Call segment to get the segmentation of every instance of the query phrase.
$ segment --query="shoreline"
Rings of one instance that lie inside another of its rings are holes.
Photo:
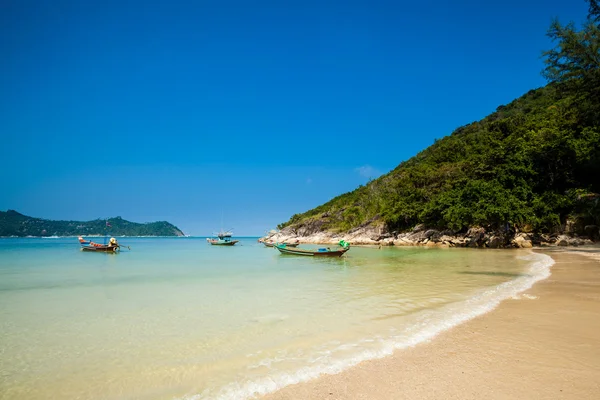
[[[600,248],[537,249],[533,251],[551,256],[555,262],[547,279],[539,281],[518,295],[503,301],[491,311],[442,332],[432,339],[398,351],[385,358],[365,361],[338,374],[321,376],[317,379],[288,386],[259,398],[264,399],[395,399],[486,398],[499,399],[510,398],[585,399],[600,398],[600,290]]]
[[[280,231],[272,231],[258,240],[265,242],[285,242],[307,244],[337,244],[342,240],[354,245],[397,246],[454,247],[485,248],[523,248],[574,247],[597,244],[598,235],[593,232],[587,236],[581,236],[571,232],[564,232],[553,234],[530,233],[514,231],[509,232],[489,231],[481,227],[473,227],[464,233],[447,230],[428,229],[422,225],[418,225],[412,231],[400,233],[396,232],[387,232],[381,227],[366,227],[343,233],[335,233],[321,230],[313,231],[298,229],[286,228]]]

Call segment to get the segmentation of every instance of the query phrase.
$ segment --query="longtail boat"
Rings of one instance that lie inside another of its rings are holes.
[[[211,245],[232,246],[239,242],[238,240],[232,240],[232,232],[228,231],[222,231],[217,234],[216,233],[215,238],[206,238],[207,242],[211,244]]]
[[[271,242],[263,241],[263,244],[267,247],[274,247],[276,243],[275,242]],[[298,243],[282,243],[280,244],[284,244],[288,247],[290,247],[294,248],[298,246],[300,244]]]
[[[342,239],[339,243],[340,247],[336,249],[324,248],[319,248],[315,250],[302,249],[298,248],[290,248],[284,244],[276,244],[275,247],[283,254],[295,255],[310,256],[337,257],[341,256],[347,252],[350,248],[350,244]]]
[[[108,245],[96,243],[92,241],[87,241],[80,237],[78,237],[81,247],[81,251],[104,252],[109,252],[114,253],[120,250],[120,246],[114,238],[111,238]]]

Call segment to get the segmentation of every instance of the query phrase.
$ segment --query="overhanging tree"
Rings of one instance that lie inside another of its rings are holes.
[[[553,20],[547,33],[547,35],[558,44],[552,49],[543,52],[545,67],[541,74],[551,82],[561,83],[562,90],[568,91],[575,95],[574,100],[576,102],[580,117],[587,125],[600,125],[600,6],[597,0],[588,0],[589,6],[588,16],[581,30],[577,30],[573,21],[563,26],[557,19]]]
[[[557,19],[553,20],[547,34],[552,40],[557,42],[557,47],[543,52],[546,66],[542,73],[549,81],[564,82],[573,78],[598,79],[598,71],[600,67],[600,7],[596,0],[588,0],[590,4],[588,18],[581,30],[577,31],[573,22],[563,26]]]

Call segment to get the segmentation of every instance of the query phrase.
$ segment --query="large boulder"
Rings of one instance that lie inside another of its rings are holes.
[[[512,241],[512,243],[515,247],[522,248],[531,248],[532,246],[532,242],[528,235],[526,234],[521,233],[516,235]]]
[[[440,242],[441,236],[440,232],[436,230],[432,229],[425,231],[424,236],[431,241],[436,242]]]
[[[556,240],[556,242],[555,242],[557,246],[568,246],[569,244],[569,237],[565,235],[560,235]]]
[[[399,246],[412,246],[417,244],[415,243],[407,238],[407,237],[403,235],[399,235],[394,241],[394,245]]]
[[[485,228],[481,227],[473,227],[468,230],[466,236],[467,240],[467,244],[466,242],[467,247],[478,247],[482,246],[484,242],[485,232]]]
[[[489,248],[499,248],[504,246],[505,241],[504,237],[492,235],[486,242],[485,245]]]
[[[385,238],[387,239],[383,239],[380,243],[384,246],[393,246],[395,244],[394,239],[395,238]]]
[[[425,225],[423,224],[419,224],[415,226],[412,231],[414,233],[422,231],[426,229]]]

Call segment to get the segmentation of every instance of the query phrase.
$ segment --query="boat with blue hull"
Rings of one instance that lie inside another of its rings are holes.
[[[335,249],[328,248],[319,248],[314,250],[297,248],[291,248],[285,244],[276,244],[275,247],[278,250],[283,254],[294,255],[325,257],[339,257],[346,253],[350,248],[350,244],[342,239],[339,243],[339,247]]]
[[[232,232],[230,231],[222,231],[218,233],[216,233],[214,238],[206,238],[207,242],[211,244],[211,245],[228,246],[232,246],[239,242],[238,240],[233,240],[232,237]]]

